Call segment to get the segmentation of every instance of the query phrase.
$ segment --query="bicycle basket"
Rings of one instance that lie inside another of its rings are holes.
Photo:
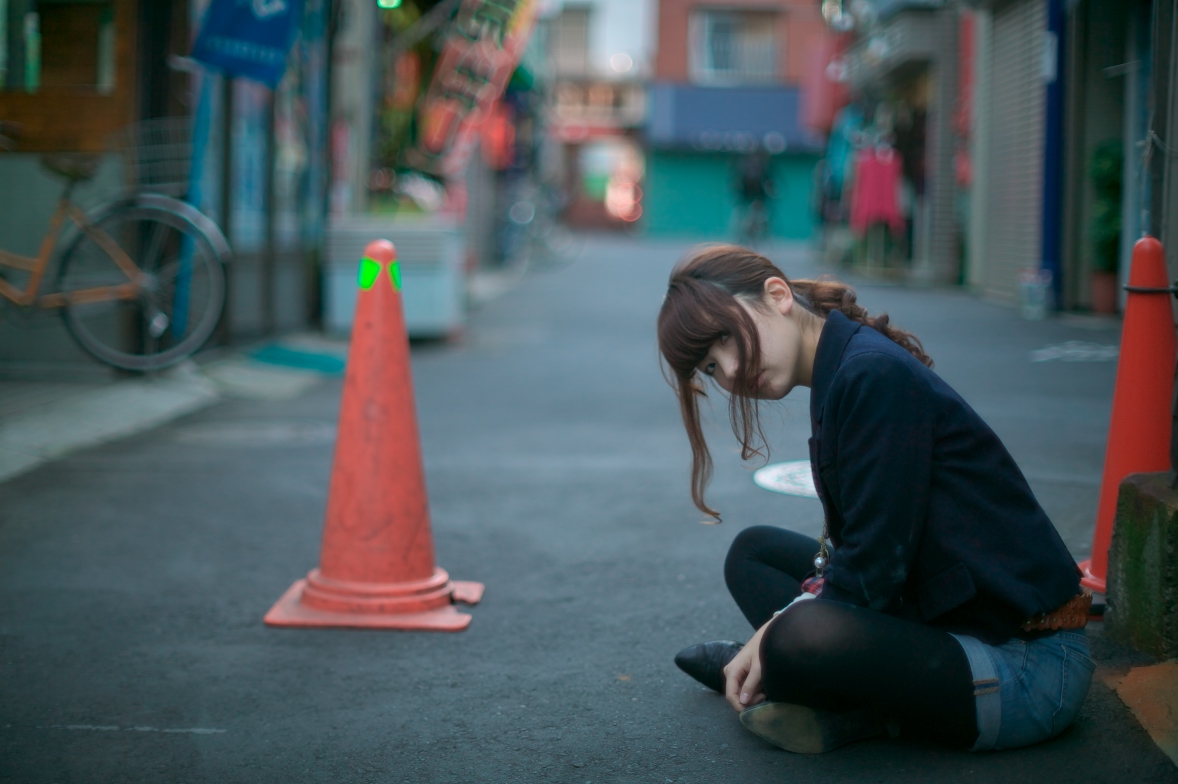
[[[141,192],[161,193],[179,197],[188,192],[193,143],[193,117],[167,117],[141,121],[125,127],[112,136],[111,147],[122,155],[127,186]]]

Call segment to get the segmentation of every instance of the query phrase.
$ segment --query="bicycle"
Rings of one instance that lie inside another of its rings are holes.
[[[61,309],[67,330],[82,349],[98,360],[119,369],[142,372],[162,369],[189,356],[201,348],[215,330],[225,303],[225,264],[231,254],[228,243],[217,225],[190,204],[160,193],[132,193],[85,211],[71,199],[75,187],[93,178],[102,159],[98,155],[56,154],[43,156],[42,165],[67,180],[36,257],[25,256],[0,249],[0,268],[29,273],[22,289],[0,274],[0,296],[20,308]],[[20,126],[0,121],[0,147],[12,150]],[[52,290],[41,292],[54,261],[57,273]],[[72,225],[62,230],[67,218]]]
[[[527,181],[516,190],[515,196],[517,200],[512,202],[503,225],[502,245],[504,258],[508,260],[518,260],[526,267],[561,266],[571,263],[580,255],[581,249],[575,237],[558,219],[562,200],[550,186]]]

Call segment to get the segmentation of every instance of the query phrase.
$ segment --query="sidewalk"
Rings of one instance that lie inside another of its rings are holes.
[[[718,401],[708,431],[717,465],[709,500],[725,513],[723,526],[702,526],[688,496],[686,443],[673,395],[659,372],[652,328],[669,269],[684,246],[595,238],[576,265],[532,274],[476,313],[462,343],[414,346],[413,369],[438,564],[456,578],[483,581],[488,591],[463,634],[268,629],[261,615],[318,560],[341,380],[321,373],[289,395],[226,393],[166,424],[65,455],[0,484],[0,781],[207,782],[742,782],[1178,782],[1178,773],[1109,685],[1150,660],[1092,634],[1101,675],[1077,724],[1054,741],[1021,751],[977,755],[935,748],[911,739],[864,742],[821,757],[791,756],[746,733],[722,701],[678,672],[670,660],[679,648],[704,639],[747,637],[750,632],[724,590],[721,564],[732,537],[744,526],[772,522],[817,536],[822,515],[816,500],[761,491],[738,458]],[[1077,558],[1087,555],[1111,398],[1116,327],[1061,319],[1024,323],[1010,310],[952,291],[902,289],[862,282],[860,302],[920,335],[941,372],[1006,441]],[[768,416],[774,463],[806,457],[807,401],[802,394]],[[778,256],[791,276],[812,274],[804,253],[780,248]],[[238,379],[258,370],[251,359],[227,374]]]
[[[347,343],[298,334],[201,364],[189,361],[154,375],[119,379],[94,375],[81,382],[0,380],[0,483],[63,455],[149,430],[226,399],[281,400],[297,397],[326,376],[342,373]]]

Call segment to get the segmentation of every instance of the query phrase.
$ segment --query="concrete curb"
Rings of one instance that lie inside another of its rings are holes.
[[[1109,635],[1160,660],[1178,657],[1178,572],[1173,557],[1178,541],[1178,492],[1170,487],[1170,472],[1130,473],[1120,484],[1109,552],[1107,589],[1108,605],[1106,620]]]

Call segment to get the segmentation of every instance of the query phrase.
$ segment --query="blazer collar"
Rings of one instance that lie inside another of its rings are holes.
[[[838,310],[829,313],[821,332],[815,355],[810,398],[811,417],[814,422],[821,422],[825,402],[831,382],[839,366],[846,346],[854,334],[859,331],[862,325],[849,319]]]

